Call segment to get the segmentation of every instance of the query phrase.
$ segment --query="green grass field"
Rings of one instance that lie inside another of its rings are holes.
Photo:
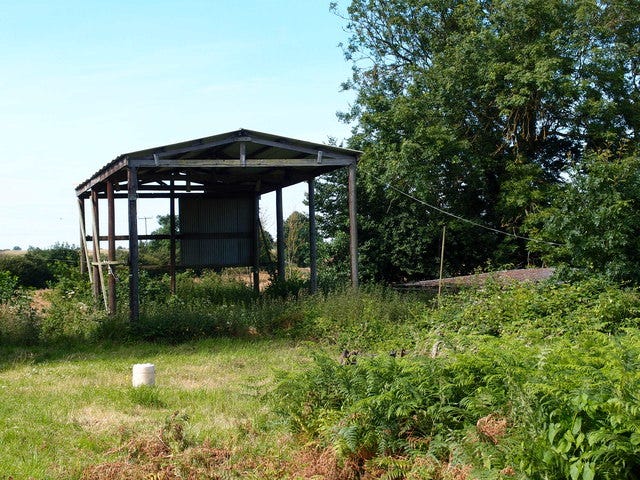
[[[84,478],[109,478],[89,475],[88,467],[102,465],[104,473],[131,458],[136,442],[161,438],[165,444],[179,429],[181,448],[174,448],[172,453],[203,445],[225,454],[224,468],[229,476],[269,475],[265,471],[251,473],[256,469],[246,462],[246,457],[286,458],[290,440],[285,428],[270,417],[260,397],[272,384],[276,370],[293,370],[305,361],[304,349],[290,342],[277,340],[213,339],[172,346],[156,344],[137,344],[113,346],[86,346],[73,353],[70,348],[25,350],[10,349],[3,351],[0,378],[0,478],[27,479]],[[156,387],[134,389],[131,385],[131,365],[145,361],[156,365]],[[161,462],[170,466],[173,459],[165,457]],[[140,478],[182,478],[169,476],[151,477],[147,475]],[[239,458],[245,461],[242,465],[233,466]],[[141,467],[141,475],[149,473]]]

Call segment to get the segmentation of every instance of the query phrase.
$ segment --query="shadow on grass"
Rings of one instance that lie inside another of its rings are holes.
[[[219,337],[213,338],[194,339],[180,343],[139,341],[113,342],[97,341],[93,342],[71,341],[53,344],[30,346],[12,346],[0,345],[0,372],[24,365],[39,365],[63,361],[78,362],[86,360],[96,361],[129,360],[131,364],[139,363],[141,358],[148,358],[170,351],[178,353],[192,353],[233,350],[242,348],[249,345],[272,344],[276,342],[288,343],[289,341],[270,338],[254,337]]]

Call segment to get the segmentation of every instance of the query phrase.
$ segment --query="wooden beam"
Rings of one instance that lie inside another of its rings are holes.
[[[84,198],[78,197],[79,218],[80,240],[80,274],[83,275],[88,272],[92,271],[88,268],[89,260],[86,241],[86,228],[85,207]],[[92,277],[90,273],[89,274],[90,282]]]
[[[347,164],[354,161],[355,157],[336,153],[329,150],[331,147],[323,146],[318,145],[318,148],[305,147],[297,144],[289,143],[285,143],[281,141],[275,141],[252,137],[250,142],[257,144],[264,145],[281,149],[293,151],[313,155],[314,161],[317,158],[318,150],[322,150],[325,156],[324,156],[323,161],[331,159],[332,160],[342,160]]]
[[[278,188],[276,191],[276,224],[277,230],[276,235],[277,257],[277,277],[279,281],[283,281],[286,279],[285,266],[285,256],[284,233],[283,203],[282,192],[282,188]]]
[[[99,184],[104,183],[107,179],[111,179],[114,174],[126,167],[126,158],[118,158],[109,164],[88,180],[84,182],[76,188],[76,195],[79,196],[87,193]]]
[[[93,213],[93,238],[96,239],[93,243],[93,253],[94,261],[93,265],[94,273],[94,296],[97,302],[99,297],[101,297],[105,308],[108,312],[108,303],[107,294],[102,263],[99,235],[99,202],[96,190],[92,190],[91,199],[92,197]]]
[[[130,311],[129,316],[131,324],[139,322],[139,253],[137,219],[137,169],[134,167],[128,167],[128,213],[129,235],[129,254],[130,258],[129,263],[129,309]]]
[[[353,288],[358,288],[359,284],[358,275],[358,240],[357,217],[356,172],[356,163],[354,162],[349,165],[348,179],[348,193],[349,213],[350,235],[350,252],[351,274],[351,279]]]
[[[172,177],[170,184],[171,189],[170,196],[170,247],[170,291],[172,295],[176,295],[176,226],[175,205],[175,201],[174,180]]]
[[[108,180],[107,184],[108,222],[108,261],[111,262],[115,262],[116,258],[115,223],[114,186],[112,182]],[[107,267],[108,269],[108,310],[111,315],[115,315],[117,309],[116,284],[115,267],[110,262]]]
[[[98,264],[98,259],[100,252],[99,225],[99,208],[97,191],[93,190],[91,192],[92,218],[92,230],[93,234],[92,238],[93,258],[93,280],[92,285],[94,301],[98,304],[100,293],[100,276]]]
[[[260,260],[259,262],[260,254],[260,228],[261,228],[259,216],[259,205],[260,195],[255,192],[254,199],[254,216],[253,249],[253,287],[255,292],[259,293],[259,282]]]
[[[242,142],[240,144],[240,163],[242,167],[246,167],[246,143]]]
[[[160,160],[164,157],[186,153],[196,150],[203,150],[233,143],[243,140],[247,141],[246,137],[231,136],[221,140],[198,143],[183,147],[170,148],[164,147],[155,153]]]
[[[271,158],[267,159],[246,157],[244,164],[241,158],[229,159],[210,158],[186,159],[158,159],[157,164],[154,159],[131,159],[129,164],[141,168],[163,167],[184,168],[256,168],[279,167],[305,167],[314,168],[318,167],[317,156],[314,151],[314,156],[309,158]],[[322,156],[322,166],[346,166],[353,163],[353,158],[334,158]]]
[[[309,215],[309,236],[310,258],[310,286],[309,284],[310,293],[313,294],[317,292],[318,283],[317,280],[317,237],[315,211],[315,199],[314,180],[312,179],[308,181],[308,193]]]

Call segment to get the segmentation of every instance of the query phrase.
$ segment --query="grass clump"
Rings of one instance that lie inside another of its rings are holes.
[[[133,387],[129,390],[130,398],[133,404],[151,408],[159,408],[167,406],[160,398],[159,390],[154,386],[141,385],[143,386]]]

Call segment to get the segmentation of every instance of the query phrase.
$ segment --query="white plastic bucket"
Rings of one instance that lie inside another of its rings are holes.
[[[154,364],[147,363],[145,364],[137,364],[133,365],[132,377],[132,381],[133,387],[146,386],[155,386],[155,368]]]

